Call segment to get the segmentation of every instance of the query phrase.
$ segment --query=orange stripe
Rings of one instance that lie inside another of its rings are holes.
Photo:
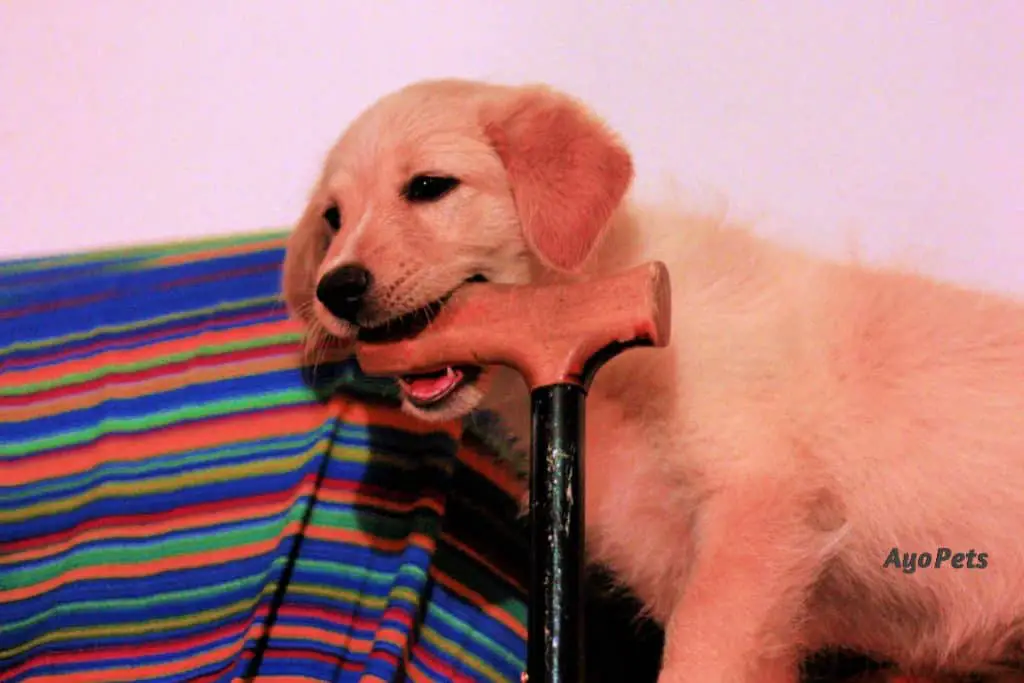
[[[149,262],[155,265],[162,266],[182,264],[214,258],[222,258],[228,256],[245,254],[284,248],[287,237],[274,237],[252,243],[232,246],[215,246],[204,250],[178,254],[173,254],[154,258]]]
[[[485,455],[473,447],[462,445],[457,456],[470,468],[487,479],[509,496],[518,501],[526,492],[526,482],[519,480],[509,466],[504,464],[493,455]]]
[[[435,423],[422,421],[407,414],[398,408],[367,403],[354,400],[342,402],[339,416],[343,421],[390,428],[420,435],[441,432],[446,433],[454,439],[460,439],[462,431],[460,420]]]
[[[374,641],[383,641],[398,647],[405,648],[407,639],[405,635],[401,631],[396,628],[391,626],[387,626],[379,629],[375,632]],[[404,617],[406,613],[403,608],[402,613]]]
[[[151,576],[168,571],[198,568],[256,556],[274,551],[283,537],[301,530],[302,526],[301,520],[296,520],[283,525],[281,533],[270,539],[238,546],[213,550],[204,550],[198,553],[153,560],[137,565],[123,565],[113,564],[69,569],[61,575],[39,583],[5,592],[5,599],[13,601],[32,598],[56,588],[80,580],[101,579],[138,578]]]
[[[266,373],[297,366],[294,351],[283,352],[277,350],[272,356],[234,362],[220,362],[206,366],[188,368],[166,375],[138,381],[105,384],[93,390],[49,400],[32,402],[26,405],[4,408],[0,423],[11,423],[94,407],[110,399],[134,399],[175,389],[187,384],[200,384],[219,380]]]
[[[407,664],[407,676],[410,683],[418,683],[432,680],[420,667],[418,662],[414,660],[410,660]]]
[[[443,532],[441,536],[445,543],[453,547],[483,566],[491,573],[501,578],[519,590],[525,591],[525,587],[520,582],[481,555],[470,547],[447,532]]]
[[[155,678],[196,669],[205,665],[229,659],[241,649],[241,642],[233,642],[186,659],[147,665],[138,665],[113,669],[85,671],[77,671],[74,676],[74,680],[79,683],[107,683],[114,679],[139,681],[145,678]],[[67,675],[57,674],[46,676],[33,676],[33,680],[46,682],[63,683]]]
[[[507,627],[518,636],[526,638],[526,627],[511,616],[508,612],[489,602],[481,595],[465,586],[439,570],[435,566],[431,566],[430,575],[440,583],[453,592],[469,600],[486,614]]]
[[[331,489],[322,489],[318,494],[318,500],[348,507],[359,506],[365,506],[384,511],[405,514],[417,508],[427,508],[441,517],[444,513],[445,507],[443,501],[435,497],[425,497],[413,500],[397,501],[371,495],[358,491]]]
[[[410,546],[415,546],[432,553],[436,544],[433,538],[417,532],[411,533],[407,537],[396,539],[389,539],[376,536],[368,532],[323,526],[311,526],[306,528],[305,536],[320,540],[332,542],[336,545],[342,543],[394,553],[399,552]]]
[[[372,649],[374,642],[370,640],[350,638],[347,633],[327,631],[314,627],[277,623],[274,627],[273,633],[275,638],[285,639],[290,638],[334,646],[340,652],[359,654],[368,654]]]
[[[435,672],[434,675],[449,676],[446,680],[450,683],[472,683],[475,679],[467,675],[456,670],[452,665],[441,658],[436,651],[432,652],[426,648],[422,648],[417,653],[421,662]],[[424,677],[415,680],[431,681],[436,679],[432,676],[428,676],[418,667],[419,675]],[[462,660],[463,665],[470,665],[470,661]],[[408,662],[411,664],[415,662]]]
[[[95,541],[131,539],[154,537],[167,532],[181,532],[245,520],[272,516],[288,509],[303,495],[311,493],[314,487],[311,482],[296,488],[288,498],[261,505],[241,505],[229,507],[215,513],[205,513],[192,512],[186,517],[180,517],[129,525],[116,525],[106,524],[101,528],[92,529],[76,533],[66,541],[3,556],[0,566],[9,566],[19,562],[27,562],[62,553]]]
[[[92,443],[43,455],[7,461],[3,463],[4,484],[16,486],[53,478],[66,478],[104,464],[115,462],[136,462],[166,454],[239,443],[240,439],[254,440],[291,435],[309,431],[324,423],[338,408],[337,401],[325,406],[310,404],[275,410],[268,413],[246,413],[192,423],[180,424],[157,430],[128,435],[107,435]]]
[[[363,403],[338,396],[325,405],[313,403],[266,412],[238,414],[199,422],[176,425],[157,430],[128,435],[106,435],[93,443],[40,456],[4,462],[4,484],[14,486],[55,478],[65,478],[110,462],[135,462],[166,454],[239,443],[240,439],[257,440],[292,435],[310,431],[335,416],[348,423],[389,427],[415,434],[443,431],[458,439],[461,428],[457,420],[438,424],[421,422],[394,408]]]
[[[10,371],[0,374],[0,387],[10,387],[56,380],[70,374],[88,372],[107,365],[123,365],[163,358],[172,354],[191,353],[204,346],[216,346],[273,335],[292,334],[298,331],[296,323],[289,321],[277,321],[223,330],[203,331],[186,338],[153,343],[130,349],[114,349],[91,356],[31,369]]]

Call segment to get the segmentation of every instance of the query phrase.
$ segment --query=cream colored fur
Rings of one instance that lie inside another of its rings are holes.
[[[523,282],[613,271],[651,258],[667,262],[673,282],[673,344],[668,350],[634,350],[612,361],[598,376],[588,400],[586,513],[591,557],[610,566],[667,629],[662,683],[792,683],[803,654],[828,645],[847,646],[894,661],[906,671],[938,675],[990,670],[1000,660],[1021,666],[1024,637],[1024,306],[1003,296],[960,288],[911,273],[819,259],[711,218],[623,203],[589,240],[586,261],[550,256],[562,246],[537,242],[517,191],[517,179],[492,125],[510,126],[504,115],[531,97],[547,106],[581,106],[549,91],[447,81],[415,85],[383,100],[356,121],[332,152],[307,212],[291,241],[284,288],[290,306],[310,327],[313,341],[349,342],[352,332],[313,302],[315,282],[331,265],[358,257],[383,284],[374,314],[384,318],[428,302],[476,271],[496,281]],[[507,371],[495,371],[437,415],[409,409],[426,419],[447,419],[480,405],[496,407],[525,440],[528,404],[522,383]],[[910,573],[882,566],[893,547],[902,553],[935,553],[939,547],[988,554],[986,569],[926,568]],[[464,180],[452,196],[428,207],[408,207],[396,195],[403,178],[425,169],[450,173]],[[318,218],[330,201],[341,204],[345,227],[332,241]],[[620,147],[609,134],[586,143]],[[579,182],[619,182],[615,173]],[[583,116],[573,126],[601,125]]]

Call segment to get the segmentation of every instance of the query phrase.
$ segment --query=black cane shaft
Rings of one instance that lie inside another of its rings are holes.
[[[576,683],[584,680],[584,617],[583,612],[584,544],[584,426],[585,390],[579,386],[567,383],[539,387],[532,392],[531,501],[530,507],[531,537],[531,565],[527,671],[529,683]]]

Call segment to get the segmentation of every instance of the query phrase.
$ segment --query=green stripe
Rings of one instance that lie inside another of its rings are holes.
[[[427,514],[436,520],[436,513],[432,510],[414,508],[408,512],[404,511],[400,514],[374,509],[362,509],[349,507],[329,509],[324,501],[319,501],[318,507],[314,510],[310,523],[310,528],[321,528],[327,530],[359,531],[383,541],[396,541],[408,538],[410,534],[419,531],[410,523]],[[413,519],[408,518],[413,514]]]
[[[496,669],[456,643],[442,636],[436,631],[427,625],[422,625],[421,632],[423,639],[438,649],[450,655],[455,659],[465,665],[471,667],[477,672],[495,683],[501,683],[505,680]]]
[[[386,585],[394,581],[394,577],[391,571],[377,571],[360,566],[347,564],[343,565],[328,561],[299,558],[296,563],[296,569],[309,570],[324,574],[363,581],[367,583],[382,585]],[[302,576],[301,572],[297,572],[296,576]]]
[[[386,608],[388,600],[387,596],[362,593],[351,589],[346,589],[314,583],[291,583],[288,589],[289,593],[298,596],[306,596],[341,605],[350,605],[372,610],[376,612],[381,612]]]
[[[102,334],[132,331],[140,332],[151,326],[194,318],[207,318],[219,313],[229,312],[258,305],[276,305],[280,300],[280,295],[274,295],[219,304],[212,306],[193,309],[120,324],[101,326],[80,332],[28,342],[16,342],[5,347],[0,347],[0,354],[4,354],[28,350],[36,350],[92,338]]]
[[[287,237],[288,232],[278,228],[269,228],[262,231],[249,231],[245,234],[218,236],[193,240],[126,247],[118,247],[93,250],[81,253],[50,256],[9,261],[0,264],[0,274],[19,273],[46,270],[69,266],[137,258],[156,258],[202,252],[218,248],[227,248],[263,242],[268,242],[268,251],[282,248],[276,244]]]
[[[202,599],[219,595],[239,588],[256,589],[266,580],[270,571],[287,561],[287,556],[277,556],[272,562],[267,572],[221,584],[192,589],[173,591],[135,598],[129,598],[80,601],[55,606],[17,622],[7,623],[0,623],[0,633],[29,627],[53,617],[70,615],[80,612],[84,613],[94,610],[99,613],[109,610],[121,609],[125,610],[140,609],[161,605],[172,605],[176,603]]]
[[[223,459],[246,455],[258,456],[272,450],[298,447],[310,442],[323,440],[325,426],[309,433],[304,433],[297,438],[292,437],[256,442],[248,442],[242,445],[194,451],[187,451],[188,455],[162,457],[158,459],[149,459],[139,462],[106,462],[102,468],[91,469],[78,475],[63,479],[34,482],[31,487],[19,488],[6,494],[0,488],[0,505],[17,504],[26,499],[53,496],[60,493],[124,476],[149,475],[155,471],[182,468],[204,469],[204,465]]]
[[[65,512],[105,499],[121,499],[181,490],[186,487],[221,482],[228,482],[260,475],[275,475],[300,469],[318,454],[325,451],[322,441],[304,452],[287,457],[233,464],[196,471],[180,472],[144,481],[124,482],[105,482],[76,496],[60,499],[43,501],[24,508],[0,511],[0,522],[8,523],[38,516],[48,516]],[[3,566],[4,557],[0,556],[0,566]]]
[[[82,601],[54,606],[44,611],[13,623],[0,623],[0,633],[29,627],[52,617],[83,613],[93,610],[99,613],[110,610],[123,610],[144,609],[157,606],[165,606],[213,597],[239,589],[254,589],[267,580],[272,571],[289,560],[286,555],[276,556],[267,571],[246,578],[198,588],[169,591],[140,597]],[[375,585],[386,585],[394,581],[391,572],[377,571],[361,567],[300,558],[296,565],[304,570],[313,570],[319,573],[352,579]]]
[[[15,590],[54,579],[69,571],[108,565],[114,557],[119,565],[144,565],[175,557],[204,554],[257,543],[280,537],[287,523],[302,520],[310,496],[302,496],[289,505],[284,515],[276,513],[267,519],[250,521],[245,527],[230,529],[216,528],[191,531],[189,536],[149,540],[136,538],[126,539],[120,544],[108,543],[98,547],[77,548],[59,557],[48,559],[28,567],[16,567],[8,569],[3,578],[3,589]]]
[[[266,585],[259,594],[237,601],[232,604],[184,615],[122,624],[103,624],[50,631],[33,640],[6,651],[0,651],[0,659],[6,659],[47,644],[80,639],[95,647],[103,638],[110,638],[128,635],[139,635],[210,623],[222,623],[237,615],[252,611],[262,598],[275,590],[275,585]],[[118,668],[125,668],[125,664],[118,662]]]
[[[330,440],[325,438],[317,441],[311,448],[293,456],[233,464],[193,471],[179,472],[145,481],[106,482],[85,491],[81,495],[55,500],[48,500],[29,506],[0,511],[0,523],[8,523],[39,516],[50,516],[70,511],[100,500],[137,497],[179,490],[189,485],[227,483],[262,475],[277,475],[300,470],[318,455],[337,450],[329,447]],[[413,530],[432,536],[436,533],[437,521],[433,510],[424,506],[413,505],[410,512],[417,511],[424,513],[413,517],[411,529],[407,520],[399,518],[389,511],[357,510],[348,507],[331,509],[321,500],[310,521],[310,526],[351,530],[373,530],[380,538],[393,540],[406,536]],[[446,458],[441,456],[419,459],[411,466],[420,471],[427,466],[443,468]],[[390,470],[410,469],[409,459],[392,458]],[[363,463],[371,458],[368,449],[336,449],[355,451]],[[385,467],[387,463],[374,456],[375,467]]]
[[[438,570],[451,577],[474,577],[473,590],[490,603],[497,604],[506,599],[510,591],[517,590],[509,581],[492,573],[488,568],[482,566],[477,560],[446,544],[443,552],[437,552],[434,563]],[[502,605],[512,617],[521,623],[526,623],[527,615],[525,603],[517,602]]]
[[[18,503],[24,499],[51,495],[127,475],[144,475],[160,470],[187,468],[193,469],[223,459],[244,455],[257,456],[268,451],[304,447],[304,452],[326,440],[332,443],[331,457],[336,460],[364,463],[372,456],[366,448],[369,444],[367,426],[359,423],[338,422],[332,415],[327,423],[310,431],[284,437],[271,437],[230,446],[186,451],[181,456],[170,453],[165,457],[138,462],[126,461],[106,461],[102,469],[94,469],[52,482],[34,482],[30,488],[18,489],[4,495],[0,488],[0,503]],[[366,442],[358,447],[332,445],[338,437],[359,438]]]
[[[265,409],[307,404],[313,400],[308,388],[297,388],[259,394],[250,394],[243,397],[190,405],[137,417],[103,419],[91,427],[23,441],[0,443],[0,457],[23,456],[42,450],[71,447],[94,441],[102,436],[117,434],[125,435],[142,433],[178,423],[209,419],[234,414],[242,414]]]
[[[441,621],[454,630],[458,632],[460,636],[481,646],[517,667],[523,663],[512,651],[482,634],[450,612],[439,606],[435,602],[431,602],[427,608],[427,612]],[[503,604],[500,608],[511,616],[507,604]]]
[[[93,626],[51,631],[38,638],[6,651],[0,651],[0,659],[7,659],[45,644],[81,638],[93,643],[104,638],[141,634],[207,623],[221,623],[236,615],[250,611],[265,597],[276,589],[276,582],[265,586],[256,596],[256,600],[242,600],[229,605],[200,612],[191,612],[187,615],[160,619],[149,619],[142,623],[119,624],[101,624]],[[339,612],[381,612],[387,605],[387,598],[345,589],[337,589],[311,584],[291,584],[288,593],[327,599],[336,604]],[[276,557],[271,566],[276,567],[288,558]],[[65,611],[58,606],[59,613]]]
[[[388,606],[410,607],[415,608],[420,604],[422,595],[414,588],[407,586],[403,586],[399,585],[392,588],[387,597],[387,602]],[[402,610],[405,611],[416,611],[414,610]]]
[[[201,358],[206,358],[249,350],[296,343],[302,337],[297,332],[243,339],[215,345],[202,345],[186,351],[164,354],[143,360],[129,363],[105,363],[86,371],[64,374],[61,378],[17,385],[0,389],[0,396],[20,396],[86,382],[114,375],[125,375]]]

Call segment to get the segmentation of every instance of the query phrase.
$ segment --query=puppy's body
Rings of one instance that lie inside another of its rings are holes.
[[[526,126],[541,143],[553,120],[569,127],[589,125],[543,99],[524,102],[515,91],[448,83],[416,87],[373,111],[355,128],[365,160],[357,164],[351,137],[336,150],[321,189],[342,178],[381,188],[380,166],[420,154],[431,134],[465,153],[441,155],[469,176],[468,190],[429,207],[447,227],[430,229],[428,219],[382,200],[388,192],[320,190],[350,206],[352,232],[317,251],[309,247],[313,227],[300,228],[292,246],[286,292],[295,311],[308,310],[312,282],[353,253],[391,287],[378,299],[427,303],[477,271],[499,281],[523,282],[613,271],[650,258],[668,263],[673,283],[673,346],[666,350],[635,350],[614,360],[599,373],[588,399],[587,471],[588,550],[633,589],[667,630],[662,680],[763,683],[796,681],[798,660],[809,650],[838,645],[876,654],[910,671],[959,673],[1021,663],[1024,632],[1024,442],[1024,307],[1005,298],[965,290],[915,275],[819,260],[711,220],[623,208],[607,219],[624,188],[615,169],[586,179],[614,200],[603,214],[587,193],[570,193],[562,202],[608,232],[589,235],[585,255],[571,242],[544,240],[559,224],[536,226],[528,203],[538,196],[516,168],[515,124]],[[450,417],[486,400],[526,440],[528,403],[520,380],[499,370],[433,412],[406,404],[423,417]],[[902,563],[904,553],[986,553],[986,567],[927,567],[911,572],[884,564],[895,547]],[[481,111],[528,110],[540,100],[542,115],[525,123]],[[396,283],[426,275],[436,285],[405,294]],[[590,149],[591,165],[606,170],[621,157]],[[353,332],[321,313],[317,320],[338,339]],[[399,115],[418,110],[428,121],[401,128]],[[431,120],[430,102],[444,101],[448,113]],[[390,224],[370,226],[374,212],[388,212]],[[307,222],[323,210],[324,200],[315,196]],[[558,169],[567,188],[579,169]],[[614,147],[614,139],[584,138]]]
[[[994,662],[1019,659],[1024,629],[1024,545],[1017,530],[1024,526],[1024,387],[1018,377],[1024,362],[1024,312],[1017,303],[904,273],[820,261],[707,219],[649,212],[618,217],[593,269],[620,268],[632,229],[642,226],[648,240],[632,248],[636,262],[659,257],[673,273],[673,348],[668,351],[641,350],[622,355],[598,374],[588,402],[587,493],[590,550],[638,593],[660,623],[669,624],[670,649],[680,653],[680,680],[718,649],[733,680],[755,680],[764,662],[747,659],[752,652],[808,650],[841,645],[880,655],[912,670],[979,671]],[[884,563],[894,547],[903,553],[987,552],[988,567],[925,567],[910,573]],[[523,431],[528,404],[521,390],[502,392],[498,409]],[[756,614],[752,630],[744,636],[743,622]],[[723,498],[723,521],[711,512]],[[686,596],[700,578],[700,597]]]
[[[633,571],[658,568],[660,519],[689,519],[698,538],[717,496],[734,492],[739,497],[719,567],[750,562],[749,572],[734,580],[757,587],[775,618],[784,618],[788,602],[801,598],[794,637],[809,648],[841,644],[885,655],[910,668],[980,668],[980,661],[1012,658],[1024,613],[1024,548],[1016,531],[1024,521],[1021,491],[1024,474],[1024,390],[1015,373],[1024,365],[1024,314],[1016,304],[904,274],[823,263],[764,244],[751,236],[705,225],[705,238],[692,239],[700,225],[673,226],[692,240],[686,247],[647,253],[669,259],[674,277],[675,354],[664,363],[625,358],[605,378],[609,398],[626,397],[627,405],[651,403],[651,378],[673,377],[656,395],[675,398],[672,411],[638,416],[638,429],[670,442],[648,448],[666,458],[664,467],[689,495],[678,507],[649,510],[651,545]],[[731,584],[729,571],[710,571],[708,602],[693,605],[688,628],[704,629],[718,614],[727,633],[756,601]],[[989,553],[989,567],[972,569],[928,568],[909,574],[882,565],[893,546],[903,552],[935,552],[940,547]],[[613,528],[616,520],[628,520],[629,495],[614,477],[604,493],[594,492],[596,529]],[[630,471],[630,467],[601,466],[610,435],[630,432],[597,418],[598,431],[588,442],[590,471]],[[646,597],[665,620],[679,604],[681,582],[673,577]],[[634,548],[619,546],[615,566],[629,567]],[[737,613],[711,606],[732,592]],[[615,537],[637,542],[625,525]],[[782,625],[765,634],[769,640],[786,632]],[[667,474],[655,471],[647,481],[663,482]],[[778,539],[756,539],[773,527]],[[638,495],[640,506],[659,500]]]

